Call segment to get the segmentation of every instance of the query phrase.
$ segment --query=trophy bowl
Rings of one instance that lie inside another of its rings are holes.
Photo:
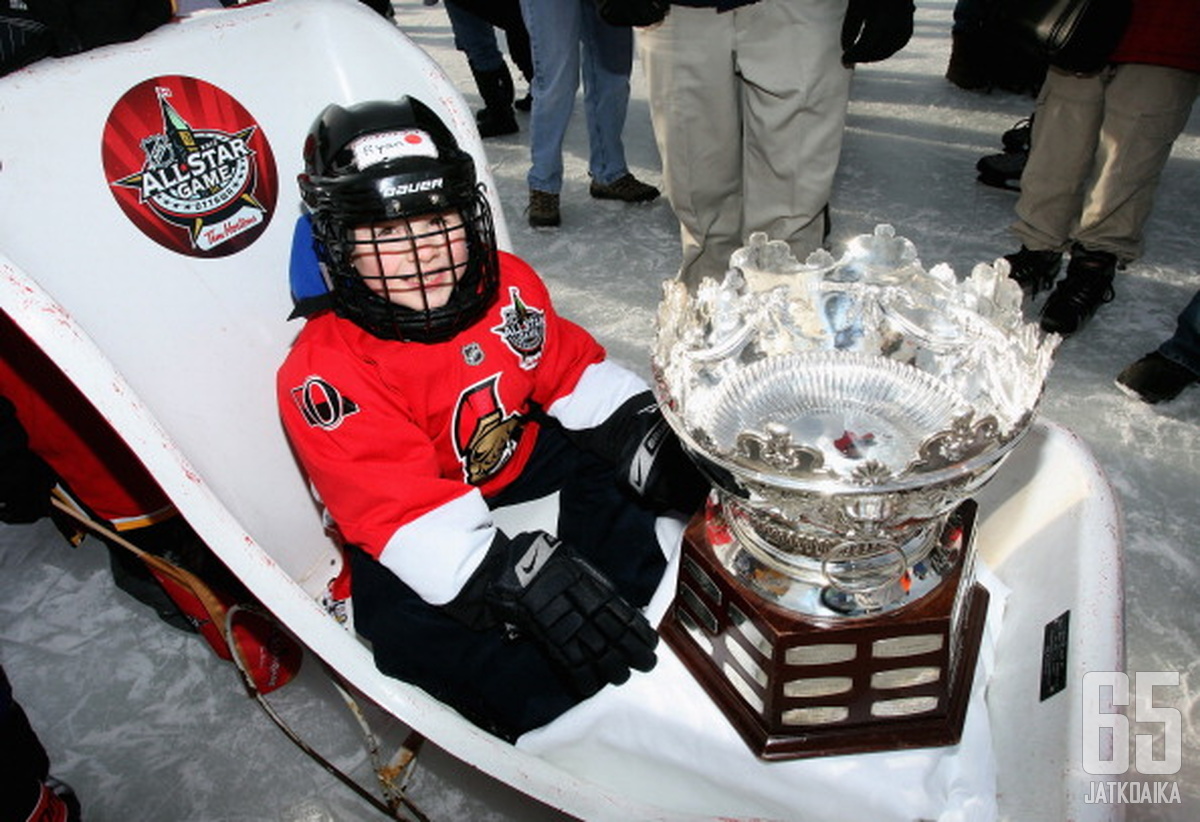
[[[821,616],[857,616],[898,608],[935,584],[937,575],[924,566],[950,513],[989,479],[1032,422],[1058,338],[1045,336],[1021,315],[1021,291],[1000,266],[979,266],[961,283],[945,265],[926,273],[910,243],[882,225],[872,235],[855,238],[840,261],[821,251],[801,265],[782,244],[757,234],[737,253],[723,282],[705,281],[693,297],[678,282],[665,285],[653,363],[656,393],[666,417],[697,464],[713,483],[744,551],[724,558],[750,588],[787,608]]]
[[[724,281],[704,280],[693,295],[679,282],[665,283],[652,362],[655,393],[666,419],[715,489],[704,512],[694,518],[685,535],[676,599],[662,627],[664,637],[761,757],[782,758],[953,743],[960,734],[987,609],[988,592],[974,580],[974,496],[1030,428],[1059,339],[1024,321],[1021,292],[1003,260],[977,266],[961,281],[946,264],[925,271],[911,243],[883,225],[849,243],[841,259],[820,250],[801,264],[784,244],[757,233],[733,257]]]

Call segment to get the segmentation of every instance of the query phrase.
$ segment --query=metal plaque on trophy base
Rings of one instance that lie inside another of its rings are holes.
[[[715,500],[686,529],[676,598],[659,631],[758,757],[775,760],[956,744],[960,740],[990,595],[974,580],[969,560],[976,504],[968,499],[953,513],[931,555],[911,573],[919,574],[943,564],[939,585],[933,591],[885,614],[841,620],[802,615],[771,603],[737,580],[718,557],[738,552],[737,539]]]

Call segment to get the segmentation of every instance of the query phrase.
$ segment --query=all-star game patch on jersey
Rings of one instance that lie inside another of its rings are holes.
[[[537,440],[539,424],[528,415],[538,405],[569,430],[583,430],[600,424],[628,399],[648,388],[639,377],[606,359],[604,350],[586,330],[554,313],[545,285],[527,263],[501,252],[499,297],[481,320],[442,343],[383,341],[329,311],[310,317],[279,372],[277,388],[285,428],[312,483],[345,540],[376,558],[432,605],[445,604],[455,596],[487,552],[496,532],[485,499],[499,493],[521,474]]]

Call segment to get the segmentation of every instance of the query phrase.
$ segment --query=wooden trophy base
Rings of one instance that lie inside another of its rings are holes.
[[[956,744],[961,736],[989,602],[988,590],[973,581],[970,551],[976,504],[969,499],[956,510],[942,535],[943,557],[955,564],[936,589],[921,598],[883,614],[841,619],[808,616],[777,607],[736,580],[717,559],[713,542],[726,546],[733,538],[716,503],[694,518],[685,532],[677,595],[659,631],[751,748],[761,759],[777,760]]]

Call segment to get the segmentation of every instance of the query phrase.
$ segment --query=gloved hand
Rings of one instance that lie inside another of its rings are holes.
[[[690,514],[698,509],[711,489],[711,485],[684,450],[678,437],[664,418],[656,403],[643,412],[645,431],[641,437],[631,442],[622,464],[626,467],[625,479],[632,489],[649,502]]]
[[[590,697],[608,683],[621,684],[629,678],[631,669],[650,671],[657,662],[654,651],[658,637],[643,615],[620,596],[607,578],[562,542],[543,532],[522,533],[509,540],[500,535],[487,559],[455,600],[444,607],[460,619],[477,607],[480,594],[490,618],[508,623],[520,635],[530,637],[560,669],[581,697]]]
[[[699,508],[712,486],[684,451],[677,436],[664,419],[651,391],[645,391],[629,398],[602,423],[594,428],[566,432],[578,445],[604,458],[616,466],[620,477],[627,486],[652,505],[662,508],[672,508],[689,515]]]
[[[912,0],[850,0],[843,26],[841,37],[843,65],[850,67],[857,63],[878,62],[891,56],[907,44],[913,32],[913,21],[915,6]]]
[[[621,27],[640,27],[656,24],[665,18],[670,8],[670,0],[596,0],[599,16],[608,24]]]

